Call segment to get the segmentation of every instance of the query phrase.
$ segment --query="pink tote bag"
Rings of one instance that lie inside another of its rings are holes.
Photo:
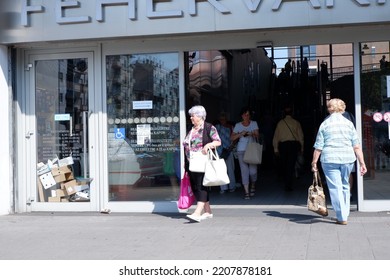
[[[181,209],[186,209],[190,208],[195,200],[194,194],[193,194],[190,182],[190,180],[188,172],[186,172],[181,180],[180,191],[180,195],[178,201],[178,208]]]

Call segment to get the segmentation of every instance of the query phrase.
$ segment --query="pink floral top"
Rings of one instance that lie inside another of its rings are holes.
[[[184,141],[183,145],[185,150],[185,156],[186,154],[187,160],[190,156],[190,151],[194,152],[199,151],[203,149],[203,132],[204,126],[197,131],[193,129],[190,130],[190,131],[185,138]],[[219,135],[215,126],[211,126],[210,132],[210,136],[213,141],[221,141]]]

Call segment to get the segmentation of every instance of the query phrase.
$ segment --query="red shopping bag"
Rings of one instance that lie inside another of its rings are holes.
[[[181,180],[180,191],[180,195],[178,201],[178,208],[181,209],[189,209],[195,200],[194,194],[193,194],[190,182],[189,174],[186,172]]]

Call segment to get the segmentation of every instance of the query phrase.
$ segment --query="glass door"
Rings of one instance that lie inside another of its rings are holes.
[[[33,116],[26,137],[30,144],[27,150],[32,157],[26,167],[36,171],[31,173],[35,180],[31,180],[30,195],[31,211],[96,210],[97,193],[90,167],[90,163],[93,156],[93,143],[90,143],[91,103],[91,92],[93,92],[93,53],[79,53],[70,55],[47,55],[31,56],[29,65],[30,89],[31,93],[27,102]]]
[[[181,177],[180,150],[180,144],[179,59],[179,53],[147,53],[138,54],[106,55],[105,60],[106,117],[107,153],[106,170],[108,189],[104,191],[104,207],[116,211],[177,211],[176,203],[179,192],[179,182]]]
[[[361,71],[360,75],[361,83],[362,132],[363,136],[363,150],[368,171],[364,178],[363,190],[361,197],[360,209],[364,211],[382,211],[390,209],[390,191],[389,187],[390,175],[390,65],[389,61],[390,51],[390,41],[383,42],[366,42],[361,44]]]

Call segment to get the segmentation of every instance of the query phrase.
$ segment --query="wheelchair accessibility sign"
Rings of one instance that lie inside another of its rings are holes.
[[[125,139],[125,128],[115,128],[115,139]]]

